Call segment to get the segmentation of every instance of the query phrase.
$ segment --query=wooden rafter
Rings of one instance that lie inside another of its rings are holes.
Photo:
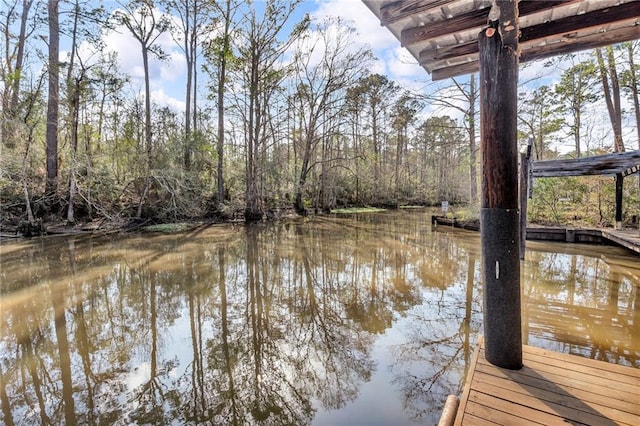
[[[578,38],[567,36],[560,40],[555,40],[549,44],[535,45],[535,41],[521,44],[520,62],[522,63],[575,52],[581,50],[602,47],[618,42],[632,40],[640,38],[640,26],[629,26],[601,33],[599,32]],[[476,42],[453,47],[458,56],[467,55],[467,62],[456,65],[446,66],[446,60],[457,56],[452,52],[439,51],[440,56],[434,57],[432,62],[437,65],[432,73],[433,80],[438,80],[476,72],[479,66]],[[424,55],[432,55],[434,52],[424,52]]]
[[[362,0],[380,18],[381,24],[390,30],[425,69],[437,80],[478,71],[479,66],[477,36],[481,29],[487,25],[489,12],[494,0],[410,0],[402,1]],[[520,36],[520,63],[636,39],[640,39],[640,0],[521,0],[518,5]]]
[[[452,2],[449,0],[437,0],[433,1],[427,0],[416,0],[414,1],[397,1],[387,2],[380,7],[380,14],[381,24],[384,26],[397,22],[405,18],[410,17],[418,13],[430,13]],[[491,1],[486,1],[487,4],[491,4]]]
[[[487,16],[491,3],[481,5],[478,9],[472,10],[468,13],[447,19],[436,24],[427,24],[414,27],[408,27],[401,31],[401,45],[405,47],[414,43],[433,39],[444,36],[453,32],[467,31],[473,29],[479,32],[482,27],[487,25]],[[559,0],[539,0],[535,1],[523,2],[519,10],[519,14],[521,17],[549,9],[559,5]],[[562,4],[580,1],[578,0],[560,0]]]

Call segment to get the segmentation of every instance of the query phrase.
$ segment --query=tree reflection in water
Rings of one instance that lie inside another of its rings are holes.
[[[459,393],[481,323],[480,307],[478,234],[448,230],[432,232],[427,211],[402,211],[384,214],[316,218],[250,226],[226,225],[200,228],[186,234],[41,240],[0,247],[2,267],[0,394],[3,424],[259,424],[320,424],[330,418],[336,422],[383,423],[385,419],[375,417],[381,408],[393,415],[394,424],[435,423],[448,393]],[[525,336],[531,344],[640,368],[638,261],[619,249],[557,252],[566,246],[532,244],[523,268]],[[351,407],[360,407],[354,418]]]

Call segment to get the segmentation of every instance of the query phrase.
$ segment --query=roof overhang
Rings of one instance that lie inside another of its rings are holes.
[[[487,26],[489,13],[495,0],[410,0],[398,1],[376,0],[362,0],[369,8],[424,68],[437,80],[479,71],[478,35],[483,28]],[[522,0],[518,3],[520,35],[520,63],[636,39],[640,38],[640,0]]]

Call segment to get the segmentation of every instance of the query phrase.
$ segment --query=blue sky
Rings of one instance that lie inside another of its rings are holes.
[[[358,30],[360,44],[371,47],[376,58],[370,69],[371,73],[377,73],[386,75],[406,88],[418,91],[424,90],[433,91],[444,85],[450,85],[449,81],[440,82],[435,84],[431,82],[431,77],[400,44],[390,31],[380,25],[378,18],[359,0],[304,0],[298,8],[295,15],[291,20],[292,24],[299,22],[306,12],[314,19],[321,20],[328,16],[338,16]],[[150,66],[152,97],[157,104],[167,105],[177,110],[184,110],[185,62],[183,54],[170,35],[164,34],[159,41],[165,51],[170,55],[170,60],[162,62],[152,59]],[[112,32],[104,37],[108,49],[118,52],[119,63],[122,71],[131,76],[134,90],[143,92],[143,71],[140,50],[137,42],[124,30],[117,32]],[[522,79],[528,79],[539,73],[542,67],[538,64],[528,67],[521,72]],[[116,8],[118,3],[111,1],[105,3],[106,7]],[[455,117],[460,113],[453,110],[438,113],[448,113]],[[207,96],[203,91],[201,105]],[[200,78],[206,77],[201,73]]]
[[[386,28],[382,27],[374,14],[359,0],[305,0],[297,9],[292,24],[299,21],[307,12],[313,19],[321,20],[328,16],[338,16],[355,27],[359,34],[359,42],[370,47],[377,58],[370,68],[371,72],[387,75],[404,87],[418,91],[433,92],[441,87],[451,85],[450,80],[432,84],[430,76],[400,44],[398,40]],[[156,104],[169,106],[178,112],[184,110],[185,70],[185,60],[181,51],[169,34],[165,34],[159,40],[163,50],[169,54],[170,60],[163,61],[152,60],[150,64],[152,99]],[[143,93],[143,72],[139,44],[125,30],[118,32],[111,32],[103,37],[107,49],[117,51],[121,71],[132,77],[132,90],[136,93]],[[533,89],[544,84],[551,84],[559,79],[561,68],[544,68],[542,62],[525,64],[520,71],[520,91]],[[600,129],[598,139],[607,139],[610,127],[605,110],[592,110],[591,121]],[[434,110],[427,106],[424,114],[450,115],[455,118],[460,118],[460,112],[454,109],[445,110],[441,109]],[[208,94],[201,81],[198,104],[204,105]],[[114,1],[104,1],[106,8],[114,9],[119,5]],[[200,80],[205,78],[204,73],[200,73]],[[566,144],[570,149],[572,141]],[[462,82],[468,77],[461,77]]]
[[[297,22],[307,13],[314,19],[322,19],[329,15],[339,16],[358,30],[360,43],[371,47],[377,59],[371,67],[371,72],[384,74],[408,87],[418,88],[423,87],[430,78],[426,71],[418,65],[408,52],[400,47],[399,43],[391,33],[380,25],[374,14],[359,0],[305,0],[298,8],[292,22]],[[167,61],[160,61],[153,59],[150,64],[152,98],[156,103],[180,110],[184,109],[184,96],[185,60],[180,49],[168,34],[161,37],[159,43],[171,58]],[[124,29],[104,35],[107,50],[118,52],[118,61],[122,72],[131,76],[134,90],[143,91],[143,73],[141,56],[138,43]],[[118,6],[116,2],[108,1],[104,3],[107,8],[114,9]],[[204,99],[206,94],[202,93]]]

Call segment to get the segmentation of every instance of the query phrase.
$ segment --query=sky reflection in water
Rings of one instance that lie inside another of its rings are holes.
[[[113,238],[103,237],[37,240],[1,246],[0,365],[1,422],[8,424],[321,424],[436,424],[446,395],[461,392],[465,370],[482,327],[479,234],[448,229],[431,230],[429,210],[410,211],[303,219],[251,226],[231,225],[214,226],[174,235],[144,234]],[[523,273],[523,313],[525,343],[640,368],[640,268],[637,256],[618,248],[529,242]]]

